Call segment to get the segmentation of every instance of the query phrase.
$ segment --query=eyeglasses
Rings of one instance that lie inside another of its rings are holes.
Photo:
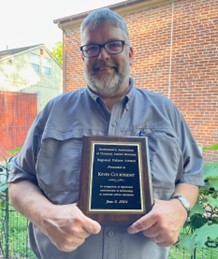
[[[80,47],[80,49],[84,57],[89,58],[100,56],[99,55],[102,47],[103,48],[104,48],[109,55],[113,55],[118,54],[122,52],[124,48],[125,43],[126,44],[124,40],[112,40],[114,41],[110,41],[103,44],[91,44],[85,45]]]

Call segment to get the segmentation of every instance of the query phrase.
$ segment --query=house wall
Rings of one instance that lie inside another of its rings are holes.
[[[38,100],[38,112],[42,109],[49,100],[63,92],[62,86],[63,82],[63,78],[62,69],[58,63],[54,60],[46,50],[44,47],[39,47],[26,52],[15,55],[8,59],[1,60],[0,65],[0,90],[5,91],[11,91],[29,93],[36,93]],[[30,62],[30,54],[32,53],[37,54],[40,58],[40,69],[39,74],[34,70]],[[49,75],[44,74],[42,71],[43,58],[47,58],[51,60],[51,74]]]
[[[27,132],[35,117],[37,113],[37,96],[34,94],[19,93],[7,92],[0,92],[0,153],[7,157],[11,151],[16,148],[21,147],[26,137]]]
[[[114,9],[122,14],[126,21],[128,26],[132,45],[134,50],[134,62],[132,70],[132,77],[135,78],[136,86],[145,88],[160,93],[169,97],[182,112],[200,146],[207,146],[218,142],[218,92],[217,75],[218,53],[217,49],[218,37],[217,23],[218,15],[218,9],[217,0],[176,0],[174,1],[142,1],[139,10],[137,7]],[[80,88],[85,85],[83,74],[83,65],[81,59],[79,48],[80,44],[79,33],[79,25],[80,21],[75,21],[68,24],[63,25],[64,29],[64,91],[71,91]],[[208,152],[204,154],[206,160],[218,161],[218,152]]]

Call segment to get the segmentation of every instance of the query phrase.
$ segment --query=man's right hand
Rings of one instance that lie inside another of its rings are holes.
[[[85,216],[76,204],[64,205],[54,205],[45,197],[37,186],[31,182],[26,180],[13,183],[9,183],[9,193],[10,201],[14,208],[27,218],[34,224],[39,227],[41,231],[45,234],[58,249],[69,252],[75,250],[79,246],[83,244],[86,238],[92,234],[97,234],[101,231],[101,226],[95,221]],[[23,195],[23,190],[25,190],[25,195]]]
[[[101,227],[99,223],[85,216],[75,203],[70,205],[54,205],[45,212],[42,213],[39,227],[42,231],[58,249],[67,252],[69,252],[74,250],[84,243],[85,239],[92,234],[99,234]]]

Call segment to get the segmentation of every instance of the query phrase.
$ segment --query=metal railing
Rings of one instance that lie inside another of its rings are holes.
[[[14,259],[35,258],[32,253],[29,247],[28,242],[28,233],[27,229],[28,225],[28,220],[22,216],[11,207],[9,203],[8,188],[7,181],[10,169],[11,162],[11,158],[7,159],[2,155],[0,153],[0,258],[9,259]]]

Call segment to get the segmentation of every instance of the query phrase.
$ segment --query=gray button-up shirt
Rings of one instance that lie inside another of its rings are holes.
[[[14,162],[14,168],[9,177],[10,183],[25,179],[36,183],[47,198],[55,204],[66,204],[78,202],[82,138],[85,135],[140,136],[147,136],[148,140],[153,190],[155,198],[166,200],[170,198],[175,189],[175,185],[182,182],[197,185],[203,185],[202,167],[203,163],[201,155],[194,139],[180,112],[176,108],[166,97],[141,89],[135,88],[131,78],[129,92],[117,103],[113,107],[109,112],[100,97],[87,88],[64,94],[49,102],[43,111],[38,115],[29,132],[25,143],[20,153]],[[162,259],[167,258],[169,249],[161,247],[141,234],[129,235],[125,226],[104,226],[99,234],[90,236],[83,245],[73,252],[66,253],[59,251],[37,227],[30,223],[30,243],[38,258],[48,259],[83,259],[87,258],[96,259]]]

